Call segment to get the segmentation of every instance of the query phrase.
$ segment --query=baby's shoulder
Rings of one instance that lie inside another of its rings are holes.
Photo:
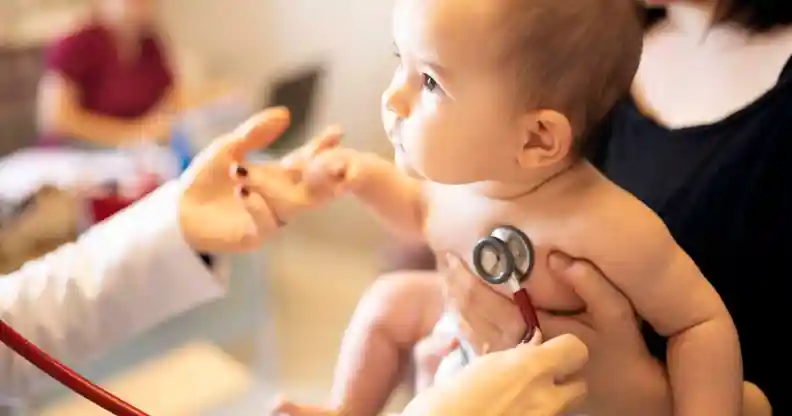
[[[653,250],[671,243],[675,244],[666,225],[656,213],[633,195],[615,185],[593,189],[577,207],[574,231],[577,251],[583,256],[593,260],[600,257],[609,258],[615,256],[622,258],[637,256],[641,257]]]

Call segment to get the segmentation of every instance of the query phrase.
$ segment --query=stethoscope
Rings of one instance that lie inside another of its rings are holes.
[[[138,409],[98,386],[85,378],[53,357],[47,354],[0,319],[0,341],[42,371],[68,388],[116,416],[149,416],[148,414]]]
[[[491,231],[490,235],[479,240],[474,247],[473,254],[473,265],[477,274],[487,282],[493,285],[506,284],[513,295],[514,300],[520,311],[526,326],[526,331],[521,342],[525,343],[531,340],[539,326],[536,312],[528,292],[520,285],[529,278],[535,263],[535,251],[532,243],[528,236],[520,230],[512,226],[498,226]]]

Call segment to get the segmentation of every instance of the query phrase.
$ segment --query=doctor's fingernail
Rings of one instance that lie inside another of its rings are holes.
[[[550,268],[559,270],[568,268],[573,264],[573,259],[565,254],[560,252],[555,252],[550,254],[549,260],[549,264]]]
[[[248,173],[248,170],[242,166],[241,165],[237,165],[235,169],[235,172],[237,176],[242,177],[247,177]]]

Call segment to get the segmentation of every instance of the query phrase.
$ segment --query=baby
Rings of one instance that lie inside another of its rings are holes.
[[[396,152],[396,166],[376,156],[342,148],[329,149],[315,156],[305,176],[318,189],[351,193],[395,229],[427,240],[435,251],[463,254],[470,264],[474,244],[498,225],[514,225],[530,237],[536,249],[536,265],[525,285],[538,309],[547,313],[571,314],[585,307],[580,298],[548,276],[547,256],[554,249],[593,262],[629,299],[639,315],[659,333],[670,338],[668,362],[675,416],[724,416],[740,414],[742,394],[741,358],[737,333],[723,302],[689,257],[678,246],[660,219],[637,199],[608,180],[581,157],[581,149],[616,101],[627,94],[640,58],[642,32],[634,0],[397,0],[393,21],[394,42],[400,62],[389,89],[383,95],[383,123]],[[415,298],[413,303],[398,306],[403,312],[392,317],[391,334],[373,332],[364,336],[369,346],[385,345],[396,333],[410,330],[400,324],[410,312],[442,308],[440,297]],[[381,365],[363,355],[357,359],[369,388],[391,389],[396,365]],[[596,381],[608,377],[589,371],[590,401],[575,412],[602,414],[593,403],[620,399],[597,397]],[[342,404],[343,413],[358,416],[368,414],[351,401]],[[543,327],[544,336],[558,335],[553,327]]]

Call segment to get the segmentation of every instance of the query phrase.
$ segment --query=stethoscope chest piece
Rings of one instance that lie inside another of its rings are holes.
[[[490,284],[499,285],[504,283],[514,276],[521,283],[530,276],[534,263],[534,248],[528,236],[517,228],[510,226],[500,226],[493,229],[489,236],[480,239],[474,247],[473,256],[473,264],[478,274]]]

